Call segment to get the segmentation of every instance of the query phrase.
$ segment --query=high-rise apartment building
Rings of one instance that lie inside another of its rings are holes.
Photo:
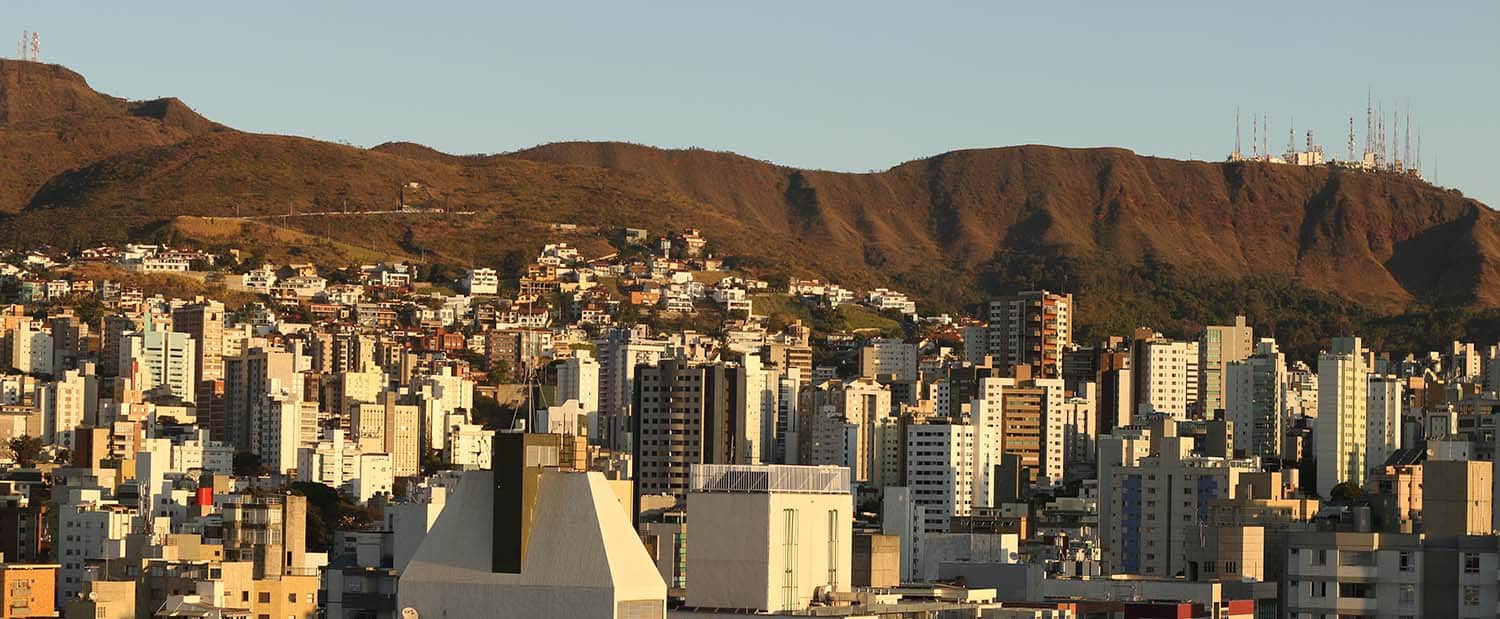
[[[1228,364],[1243,361],[1255,352],[1253,330],[1247,323],[1243,315],[1236,317],[1233,325],[1209,325],[1199,340],[1199,392],[1202,413],[1209,417],[1216,411],[1226,409],[1225,396]]]
[[[603,444],[613,449],[628,450],[633,443],[630,432],[634,424],[631,419],[637,367],[655,365],[666,353],[666,342],[646,339],[643,329],[631,330],[611,330],[608,336],[597,342],[598,362],[600,429]]]
[[[153,324],[149,313],[141,330],[124,333],[121,343],[119,364],[120,374],[133,380],[135,389],[143,393],[158,392],[176,397],[185,402],[192,402],[196,396],[198,386],[196,373],[197,355],[197,344],[189,334],[164,330]]]
[[[1134,413],[1151,412],[1166,413],[1179,420],[1189,419],[1190,413],[1200,410],[1199,379],[1199,342],[1175,341],[1162,338],[1154,338],[1136,343],[1139,349],[1136,355],[1135,374],[1137,378],[1137,409]]]
[[[1232,426],[1233,452],[1247,456],[1277,459],[1281,458],[1283,435],[1288,422],[1285,400],[1288,380],[1284,355],[1278,350],[1274,340],[1262,339],[1254,354],[1244,360],[1231,362],[1226,365],[1224,388],[1224,403],[1225,417]]]
[[[1325,497],[1341,482],[1363,487],[1369,466],[1381,464],[1368,462],[1365,442],[1368,436],[1369,369],[1366,352],[1359,337],[1338,337],[1333,339],[1331,349],[1320,354],[1318,361],[1318,414],[1314,434],[1317,469],[1317,491]]]
[[[600,365],[587,350],[577,350],[573,357],[566,359],[557,366],[557,378],[556,401],[561,402],[573,400],[578,402],[580,414],[585,415],[589,421],[588,436],[591,443],[598,444],[601,438],[601,432],[599,427],[600,393]]]
[[[1010,298],[991,302],[989,308],[989,324],[988,343],[992,358],[1005,361],[1000,365],[1024,365],[1033,367],[1032,375],[1043,378],[1061,378],[1063,353],[1071,342],[1073,299],[1072,294],[1056,294],[1043,290],[1023,292]]]

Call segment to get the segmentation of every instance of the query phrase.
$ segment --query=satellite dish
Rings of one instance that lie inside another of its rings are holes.
[[[412,608],[408,607],[402,610],[401,613],[403,619],[419,619],[419,615],[418,611]]]

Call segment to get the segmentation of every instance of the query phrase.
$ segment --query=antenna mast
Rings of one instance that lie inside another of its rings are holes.
[[[39,32],[32,32],[31,49],[31,60],[34,62],[40,62],[40,39]]]
[[[1252,115],[1252,149],[1253,157],[1251,158],[1258,159],[1259,157],[1259,119],[1257,115]]]
[[[1261,138],[1262,140],[1262,148],[1268,161],[1270,158],[1270,153],[1268,145],[1269,123],[1269,117],[1268,113],[1263,113],[1263,129]]]
[[[1411,132],[1410,109],[1409,100],[1405,114],[1404,145],[1404,151],[1403,158],[1408,168],[1411,168],[1413,163],[1411,159],[1412,154],[1411,145]]]
[[[27,59],[27,45],[29,38],[29,32],[23,30],[20,36],[17,49],[16,59],[23,61]]]
[[[1288,143],[1286,152],[1290,160],[1291,159],[1295,159],[1295,128],[1294,130],[1295,121],[1293,116],[1292,122],[1289,126],[1288,131]]]
[[[1348,160],[1352,163],[1355,159],[1355,139],[1354,116],[1350,114],[1349,121],[1348,146]]]
[[[1236,109],[1236,126],[1235,145],[1231,157],[1232,160],[1238,161],[1240,158],[1241,134],[1240,119],[1240,111],[1238,107]]]

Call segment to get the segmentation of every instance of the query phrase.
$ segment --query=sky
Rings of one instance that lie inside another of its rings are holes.
[[[1154,156],[1222,161],[1234,145],[1236,108],[1241,111],[1244,151],[1249,151],[1251,115],[1270,114],[1270,149],[1284,151],[1290,126],[1300,146],[1308,129],[1332,157],[1346,158],[1349,115],[1362,134],[1367,91],[1389,112],[1408,107],[1422,134],[1423,168],[1436,183],[1500,206],[1500,174],[1495,173],[1500,132],[1500,2],[1083,2],[1063,3],[819,1],[811,2],[432,2],[265,0],[238,3],[5,0],[0,9],[0,42],[17,40],[24,29],[42,33],[42,59],[82,72],[96,89],[133,100],[175,95],[212,120],[244,130],[309,136],[367,146],[393,140],[415,141],[452,153],[493,153],[566,140],[620,140],[666,147],[704,147],[806,168],[865,172],[956,149],[1036,143],[1066,146],[1117,146]],[[13,44],[0,44],[0,54],[14,55]]]

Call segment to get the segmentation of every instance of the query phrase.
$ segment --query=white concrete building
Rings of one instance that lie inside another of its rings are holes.
[[[876,338],[859,350],[859,365],[860,377],[872,379],[887,379],[897,381],[910,381],[918,379],[918,352],[916,346],[894,338]]]
[[[591,444],[598,444],[601,438],[601,431],[599,426],[600,394],[600,365],[587,350],[577,350],[572,357],[561,362],[557,368],[557,380],[556,399],[560,402],[570,400],[577,401],[581,414],[585,415],[589,421],[587,435]]]
[[[400,576],[397,608],[422,617],[584,617],[610,619],[664,618],[666,587],[602,473],[578,473],[527,467],[536,480],[532,510],[516,515],[515,529],[497,527],[497,519],[520,509],[519,497],[497,496],[496,471],[469,471]]]
[[[842,467],[699,465],[692,468],[687,504],[689,516],[686,605],[696,607],[753,609],[759,612],[794,611],[808,609],[819,587],[834,591],[849,591],[851,581],[853,504],[848,470]]]
[[[1242,361],[1227,363],[1224,386],[1224,405],[1226,418],[1232,425],[1232,449],[1249,457],[1281,458],[1283,437],[1289,421],[1286,403],[1288,380],[1284,356],[1277,348],[1274,339],[1264,339],[1259,342],[1256,353]]]
[[[1333,339],[1332,350],[1320,354],[1318,364],[1318,413],[1314,434],[1317,462],[1317,493],[1326,497],[1335,486],[1344,482],[1363,487],[1369,468],[1364,442],[1368,439],[1368,406],[1369,370],[1366,351],[1358,337],[1339,337]]]
[[[130,531],[137,510],[103,498],[103,491],[96,488],[69,488],[65,498],[57,508],[57,530],[54,536],[59,566],[57,581],[58,601],[77,596],[81,589],[86,563],[91,560],[120,559],[125,557],[125,538]]]
[[[9,360],[11,367],[21,372],[29,374],[50,374],[53,370],[53,358],[54,344],[51,335],[35,326],[31,321],[21,321],[9,335],[11,356]]]
[[[185,402],[193,402],[196,397],[197,382],[196,369],[198,359],[196,355],[196,342],[188,334],[163,330],[154,325],[148,311],[145,326],[141,330],[125,332],[120,344],[119,370],[121,375],[132,379],[136,389],[144,393],[157,390],[169,393]]]
[[[1396,375],[1368,374],[1366,417],[1367,427],[1365,442],[1367,469],[1382,466],[1393,452],[1402,448],[1404,382]]]
[[[1147,412],[1160,412],[1167,413],[1180,420],[1188,418],[1189,413],[1199,405],[1199,344],[1195,341],[1191,342],[1156,339],[1141,343],[1142,350],[1139,356],[1139,408]]]
[[[470,295],[493,295],[498,294],[499,286],[499,280],[497,271],[489,268],[477,268],[469,271],[465,281],[466,289]]]
[[[975,425],[931,423],[914,423],[907,426],[906,439],[905,477],[912,505],[925,508],[924,520],[919,524],[924,532],[946,530],[952,516],[969,515],[974,504],[974,493],[976,473],[974,459],[978,430]]]
[[[1170,578],[1186,571],[1185,534],[1195,526],[1210,523],[1209,502],[1216,498],[1232,498],[1240,475],[1259,471],[1258,461],[1199,457],[1191,455],[1187,440],[1168,434],[1152,439],[1149,455],[1143,456],[1136,439],[1101,441],[1100,460],[1100,537],[1107,569],[1114,574],[1132,574]]]

